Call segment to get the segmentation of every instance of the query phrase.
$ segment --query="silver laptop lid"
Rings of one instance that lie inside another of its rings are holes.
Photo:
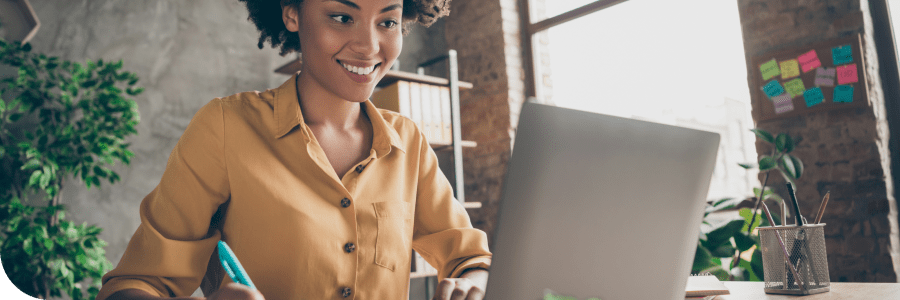
[[[494,244],[494,255],[485,299],[543,299],[548,288],[560,295],[585,299],[596,297],[604,300],[627,299],[683,299],[697,241],[703,211],[719,142],[719,134],[539,104],[526,103],[522,110],[504,186]]]

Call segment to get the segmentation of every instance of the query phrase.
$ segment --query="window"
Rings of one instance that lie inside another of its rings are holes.
[[[708,199],[751,196],[753,186],[760,186],[755,172],[748,172],[736,164],[756,161],[754,137],[750,131],[754,126],[750,113],[750,99],[737,2],[716,0],[671,1],[665,0],[596,1],[576,0],[529,0],[530,18],[543,25],[550,24],[548,29],[525,33],[534,37],[522,44],[531,48],[535,81],[525,83],[533,86],[528,96],[538,95],[541,101],[576,109],[716,132],[722,135],[721,144]],[[559,14],[582,15],[558,25],[555,21]]]

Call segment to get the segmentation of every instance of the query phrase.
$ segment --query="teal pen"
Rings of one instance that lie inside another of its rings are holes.
[[[225,271],[233,281],[247,286],[252,289],[256,289],[255,285],[254,285],[246,272],[241,265],[231,249],[225,242],[220,240],[218,243],[218,248],[219,258]]]

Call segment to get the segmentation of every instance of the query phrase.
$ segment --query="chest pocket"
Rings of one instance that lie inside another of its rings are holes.
[[[413,219],[413,205],[407,202],[401,201],[391,201],[373,203],[375,209],[377,222],[377,230],[375,256],[375,264],[393,271],[399,265],[404,266],[409,265],[411,250],[411,246]]]

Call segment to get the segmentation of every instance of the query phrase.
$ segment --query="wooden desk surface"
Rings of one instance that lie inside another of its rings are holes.
[[[764,282],[723,282],[732,294],[717,296],[715,300],[788,299],[817,300],[824,300],[839,299],[843,300],[864,299],[900,299],[900,283],[858,283],[836,282],[831,283],[829,292],[811,295],[799,296],[768,294],[764,292]]]

